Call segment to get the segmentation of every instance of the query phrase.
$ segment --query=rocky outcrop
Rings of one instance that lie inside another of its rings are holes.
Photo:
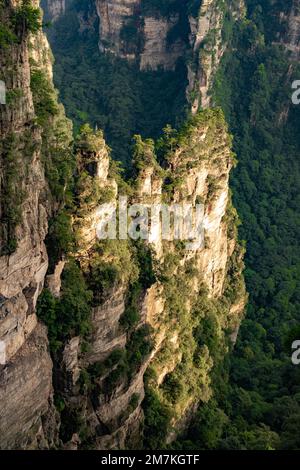
[[[300,53],[300,0],[293,0],[291,10],[287,13],[281,13],[280,18],[281,22],[286,25],[286,32],[281,39],[281,43],[283,43],[291,55],[291,60],[295,61],[299,59]]]
[[[145,297],[144,312],[146,319],[155,332],[155,345],[149,367],[155,371],[156,378],[152,380],[151,386],[158,394],[163,402],[169,404],[175,412],[173,424],[178,431],[186,425],[188,418],[199,402],[208,400],[211,396],[210,375],[214,362],[208,349],[203,349],[200,354],[202,359],[195,370],[192,364],[186,369],[185,377],[190,377],[191,384],[182,381],[181,372],[178,376],[176,370],[186,367],[188,355],[193,348],[194,339],[192,330],[188,335],[188,324],[194,322],[198,311],[197,303],[200,302],[200,311],[206,303],[224,305],[218,319],[221,330],[225,325],[234,334],[240,323],[246,299],[245,289],[241,275],[243,267],[243,252],[236,241],[236,229],[230,201],[228,178],[233,163],[229,139],[223,119],[217,112],[211,111],[198,116],[190,130],[188,142],[179,144],[177,150],[170,154],[168,160],[174,180],[178,179],[169,203],[203,205],[203,227],[204,244],[196,242],[192,249],[180,251],[174,242],[162,241],[161,236],[153,243],[163,273],[170,256],[174,264],[172,270],[166,275],[167,279],[152,286]],[[140,200],[155,203],[165,200],[164,188],[160,191],[156,172],[152,172],[151,185],[147,180],[151,172],[143,170],[141,174],[140,193]],[[169,402],[170,398],[165,391],[165,378],[176,377],[181,384],[182,394]],[[188,336],[189,351],[184,348],[184,336]],[[177,297],[178,288],[183,296],[182,305]],[[228,299],[228,288],[233,292]],[[178,277],[178,286],[172,277]],[[204,296],[201,292],[203,288],[206,292]],[[194,273],[187,274],[190,268]]]
[[[205,108],[210,107],[210,99],[209,92],[215,73],[226,48],[226,44],[222,35],[225,18],[228,22],[226,15],[230,15],[231,21],[236,19],[242,17],[245,12],[244,0],[239,0],[230,5],[225,2],[220,3],[214,0],[202,0],[199,15],[196,17],[190,16],[190,20],[191,36],[190,40],[193,53],[193,62],[188,67],[189,86],[187,91],[188,99],[192,107],[192,112],[195,113],[200,107]]]
[[[127,338],[126,332],[122,331],[119,322],[122,315],[125,309],[125,295],[124,288],[120,288],[110,294],[109,299],[102,305],[93,309],[92,321],[94,326],[94,331],[92,336],[91,351],[88,358],[90,362],[103,361],[116,349],[122,349],[126,346]]]
[[[41,0],[41,5],[46,15],[46,18],[52,20],[50,21],[55,22],[59,17],[65,13],[67,4],[68,4],[68,0]]]
[[[140,55],[140,70],[156,70],[161,66],[168,70],[172,70],[174,69],[179,58],[183,57],[185,53],[186,45],[180,38],[176,39],[173,43],[169,44],[168,41],[168,36],[171,30],[178,24],[179,16],[175,15],[168,18],[145,17],[143,30],[144,38],[144,47]]]
[[[108,52],[130,60],[138,60],[141,70],[151,69],[156,70],[159,66],[169,70],[174,69],[178,59],[184,55],[185,45],[182,39],[178,38],[173,42],[169,42],[169,35],[172,30],[179,23],[179,15],[175,14],[169,17],[164,17],[150,12],[145,14],[143,13],[141,0],[121,0],[117,1],[107,0],[96,0],[97,11],[100,19],[99,48],[103,52]]]
[[[58,416],[52,401],[52,363],[48,351],[47,333],[45,328],[38,324],[17,352],[7,362],[0,370],[0,391],[1,407],[0,418],[1,440],[1,449],[45,449],[57,446],[58,438]]]
[[[34,111],[30,85],[30,72],[27,36],[20,36],[20,43],[1,51],[0,59],[6,85],[8,92],[18,90],[22,96],[17,102],[1,107],[1,132],[2,142],[8,142],[14,134],[15,140],[14,152],[22,154],[26,149],[26,140],[29,134],[35,149],[27,157],[19,160],[18,170],[23,178],[21,184],[16,191],[22,191],[26,194],[20,206],[20,222],[15,228],[13,234],[8,225],[5,229],[5,219],[2,219],[2,252],[7,253],[0,257],[0,277],[1,311],[0,324],[1,340],[5,347],[5,363],[2,367],[0,392],[1,398],[0,426],[1,430],[0,444],[2,448],[17,447],[22,442],[28,443],[31,438],[30,434],[33,426],[41,421],[41,417],[47,412],[51,395],[52,384],[51,377],[52,365],[47,350],[47,339],[45,333],[38,335],[38,331],[35,309],[38,296],[42,288],[48,265],[48,258],[44,242],[47,230],[47,211],[43,203],[46,186],[40,155],[41,133],[34,123]],[[14,11],[11,1],[7,12],[0,12],[3,19],[8,23],[10,14]],[[2,172],[5,172],[5,150],[2,146],[1,164]],[[14,236],[16,248],[10,250],[9,243]],[[1,213],[5,218],[5,207],[1,207]],[[33,399],[38,391],[38,400]],[[2,173],[2,181],[6,175]]]
[[[140,0],[120,0],[116,1],[110,0],[96,0],[96,6],[98,15],[100,20],[99,43],[100,50],[113,53],[123,57],[134,59],[136,54],[132,53],[129,53],[124,50],[124,44],[122,43],[121,32],[126,22],[134,18],[139,17],[140,5]],[[137,29],[135,32],[137,35]]]
[[[246,300],[246,294],[242,276],[243,262],[243,251],[237,243],[236,215],[231,206],[228,181],[233,162],[233,157],[224,119],[219,111],[206,111],[196,116],[181,132],[173,136],[174,149],[169,152],[163,168],[158,165],[151,144],[138,139],[135,160],[137,174],[130,200],[130,204],[144,204],[147,208],[189,204],[195,209],[197,204],[203,207],[203,239],[190,239],[190,249],[171,238],[164,239],[161,221],[153,219],[146,243],[152,250],[152,261],[160,275],[160,279],[141,291],[134,306],[139,317],[129,328],[124,319],[128,313],[128,303],[137,274],[138,266],[130,241],[110,240],[97,241],[98,229],[102,225],[109,207],[118,209],[119,187],[108,169],[109,158],[101,133],[85,129],[82,135],[88,137],[88,144],[82,136],[77,142],[79,172],[88,171],[90,176],[79,196],[81,202],[74,220],[80,244],[76,256],[94,292],[94,305],[91,320],[93,326],[86,354],[79,353],[77,337],[66,345],[63,356],[65,367],[72,379],[72,386],[61,389],[66,404],[74,413],[74,402],[89,432],[88,443],[97,448],[116,448],[135,447],[142,444],[138,438],[143,421],[144,375],[149,366],[156,373],[151,385],[165,404],[170,405],[164,390],[166,378],[174,375],[179,368],[188,367],[180,378],[182,393],[172,405],[176,413],[172,425],[182,430],[200,402],[209,400],[211,395],[210,376],[214,361],[207,345],[198,350],[199,358],[196,367],[189,354],[196,354],[198,348],[194,333],[197,324],[216,309],[218,313],[216,320],[221,348],[225,340],[225,330],[235,338]],[[120,278],[104,291],[94,284],[93,277],[99,266],[121,267]],[[141,361],[133,362],[132,350],[138,342],[138,335],[150,326],[152,347]],[[93,187],[92,181],[103,196],[106,192],[106,203],[99,205],[96,200],[86,207],[84,202]],[[85,375],[87,384],[84,393],[79,391],[79,368]],[[174,430],[168,440],[177,437]],[[81,441],[80,446],[85,447],[86,442]]]
[[[50,55],[46,39],[40,31],[35,38],[31,37],[24,23],[15,27],[16,40],[7,44],[0,52],[1,72],[6,85],[7,95],[12,97],[0,110],[1,148],[1,209],[0,304],[0,341],[5,353],[2,360],[0,384],[1,407],[0,412],[0,448],[48,448],[58,444],[58,431],[57,414],[52,402],[52,363],[48,349],[47,333],[37,320],[36,307],[38,297],[42,290],[48,266],[48,256],[45,244],[45,239],[48,229],[48,218],[50,213],[49,192],[42,162],[42,129],[36,122],[36,116],[30,84],[31,79],[30,61],[34,61],[47,75],[51,80],[51,68]],[[18,2],[9,1],[5,10],[1,9],[1,20],[9,27],[11,18],[18,6]],[[33,5],[38,8],[38,1]]]

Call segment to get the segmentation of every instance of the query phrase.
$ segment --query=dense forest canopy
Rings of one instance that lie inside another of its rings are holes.
[[[112,150],[114,158],[129,166],[130,160],[131,137],[135,134],[140,134],[146,137],[157,138],[166,124],[177,125],[184,119],[183,109],[186,104],[187,71],[183,61],[179,61],[174,71],[168,71],[162,70],[141,72],[137,63],[128,61],[109,55],[99,53],[98,40],[99,21],[94,9],[94,1],[75,0],[69,7],[66,14],[56,21],[47,31],[55,58],[54,71],[55,84],[60,91],[60,96],[69,116],[74,122],[76,131],[83,124],[88,121],[94,126],[104,129],[106,139]],[[80,32],[78,11],[86,17],[90,15],[94,22],[91,28]],[[156,8],[154,1],[149,2],[145,0],[144,8]],[[179,0],[172,0],[169,5],[175,4],[178,12]]]
[[[222,60],[212,91],[214,104],[222,107],[234,138],[234,148],[240,162],[231,179],[234,202],[241,219],[240,238],[246,242],[246,283],[250,297],[246,315],[235,348],[222,364],[214,369],[214,397],[209,403],[201,407],[189,430],[174,446],[194,449],[198,448],[209,449],[300,449],[300,369],[291,364],[291,341],[296,338],[300,317],[300,135],[299,131],[300,108],[291,105],[291,82],[300,78],[300,69],[278,43],[288,27],[278,14],[290,11],[292,0],[247,0],[247,17],[235,24],[229,47]],[[93,2],[76,0],[65,15],[48,31],[56,60],[55,69],[55,80],[68,114],[73,120],[76,128],[86,121],[103,128],[114,158],[129,165],[131,136],[139,132],[145,137],[156,138],[167,123],[178,125],[185,116],[187,75],[185,61],[179,61],[175,71],[140,72],[137,64],[99,53],[97,39],[98,19],[91,29],[78,34],[79,26],[77,12],[83,9],[86,15],[91,11]],[[163,1],[143,0],[142,9],[166,15],[180,11],[182,4],[176,0]],[[166,410],[161,410],[154,397],[149,396],[146,405],[151,411],[148,423],[151,428],[151,416],[161,416],[157,424],[163,426]],[[194,16],[201,1],[183,2]]]

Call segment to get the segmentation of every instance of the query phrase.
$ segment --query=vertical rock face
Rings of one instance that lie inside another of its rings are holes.
[[[177,431],[185,424],[190,412],[201,402],[207,401],[211,395],[210,382],[210,372],[214,362],[211,352],[205,347],[198,349],[195,342],[195,332],[204,312],[206,303],[219,307],[218,321],[220,330],[227,328],[234,332],[239,325],[246,299],[245,290],[241,274],[243,266],[242,260],[243,252],[237,243],[233,209],[230,202],[228,179],[233,162],[230,146],[230,141],[223,118],[218,112],[210,111],[199,114],[187,132],[187,141],[182,141],[168,157],[172,178],[178,182],[173,190],[169,203],[203,205],[204,244],[195,243],[192,249],[178,249],[176,242],[163,240],[159,234],[153,244],[162,270],[166,277],[152,286],[146,294],[143,307],[146,320],[154,329],[155,345],[150,361],[150,369],[155,373],[150,382],[150,389],[154,390],[160,399],[172,409],[175,415],[171,420]],[[140,199],[157,203],[166,200],[166,185],[157,183],[157,174],[152,171],[151,184],[147,183],[150,167],[140,173]],[[171,380],[173,390],[178,386],[178,395],[170,397],[168,386]],[[196,355],[199,354],[199,362],[195,365]],[[167,439],[172,440],[176,432]],[[189,358],[194,354],[194,359]]]
[[[47,17],[52,21],[56,21],[59,17],[65,13],[66,7],[68,0],[41,0],[41,5],[44,10]]]
[[[234,334],[240,322],[246,298],[242,275],[243,251],[236,241],[235,213],[231,206],[228,183],[233,158],[224,119],[219,111],[206,111],[197,116],[173,141],[175,150],[168,150],[164,169],[158,166],[151,143],[138,141],[137,175],[130,198],[130,204],[143,204],[150,209],[154,206],[191,204],[195,208],[201,202],[203,209],[204,242],[187,249],[171,238],[165,239],[160,222],[152,225],[145,244],[151,249],[152,262],[160,276],[141,289],[134,307],[138,315],[137,320],[128,327],[129,298],[140,275],[146,275],[139,267],[131,240],[108,240],[97,242],[97,229],[103,223],[107,207],[90,202],[89,206],[81,205],[75,223],[77,235],[80,242],[76,256],[94,291],[92,320],[93,328],[89,343],[89,351],[85,354],[78,354],[78,342],[76,338],[65,346],[64,363],[69,364],[68,372],[72,377],[72,388],[60,390],[71,413],[78,413],[88,429],[88,442],[97,448],[117,448],[136,447],[140,445],[140,428],[143,422],[144,375],[149,366],[156,374],[150,385],[164,404],[175,411],[172,423],[176,430],[183,428],[188,417],[199,403],[207,401],[211,397],[210,374],[215,361],[206,345],[198,349],[195,331],[209,312],[218,311],[216,318],[220,347],[225,348],[225,329]],[[108,154],[104,142],[98,132],[95,149],[86,151],[87,145],[81,143],[78,165],[81,172],[87,170],[100,193],[111,187],[109,204],[117,210],[119,190],[117,183],[108,170]],[[121,267],[119,277],[99,296],[100,289],[92,280],[99,267]],[[180,368],[181,392],[173,403],[165,393],[166,381],[176,377]],[[146,328],[148,332],[143,341],[151,341],[152,347],[138,361],[132,354]],[[90,385],[80,393],[78,368],[86,372]],[[83,202],[88,195],[84,190],[80,198]],[[176,435],[175,431],[168,439],[172,440]],[[86,183],[85,188],[94,186]]]
[[[188,64],[188,70],[189,86],[187,92],[193,112],[197,111],[200,105],[205,108],[210,106],[210,98],[208,92],[219,63],[227,44],[222,35],[224,24],[230,14],[230,22],[242,16],[245,10],[243,0],[238,0],[234,2],[219,2],[215,0],[202,0],[199,11],[193,17],[189,12],[189,2],[178,6],[179,11],[164,15],[158,10],[144,12],[141,0],[96,0],[97,11],[100,19],[100,33],[99,44],[101,52],[109,52],[130,60],[134,59],[138,60],[141,70],[149,69],[154,70],[161,66],[168,70],[174,69],[178,58],[185,59],[187,52],[192,56],[192,60]],[[186,27],[186,35],[190,35],[189,40],[178,33],[183,33]],[[173,31],[177,31],[172,39]]]
[[[30,86],[29,35],[25,28],[17,28],[15,41],[1,49],[0,57],[1,79],[5,81],[8,99],[6,105],[2,105],[0,111],[1,147],[1,210],[0,302],[0,340],[5,353],[1,364],[0,395],[0,448],[8,448],[47,447],[53,444],[56,438],[55,414],[52,403],[52,365],[48,349],[48,342],[45,328],[38,324],[35,309],[38,296],[42,289],[48,265],[48,256],[44,242],[48,227],[47,185],[41,160],[41,130],[35,123],[36,118]],[[0,8],[1,21],[8,25],[18,3],[9,1],[5,9]],[[45,38],[39,34],[38,48],[46,44]],[[49,53],[44,49],[44,58]]]
[[[293,0],[291,10],[286,14],[282,13],[280,16],[282,21],[286,23],[286,33],[281,39],[282,42],[291,53],[291,59],[295,60],[299,59],[300,51],[300,0]]]
[[[141,71],[148,68],[154,70],[161,66],[168,70],[173,69],[178,59],[184,55],[185,44],[179,39],[172,44],[168,44],[168,36],[173,28],[178,24],[179,19],[179,15],[175,14],[169,17],[164,17],[160,15],[150,14],[144,14],[142,10],[142,0],[122,0],[116,1],[108,0],[96,0],[97,11],[100,21],[100,29],[99,46],[101,51],[105,52],[109,52],[130,60],[139,60]]]
[[[162,142],[162,165],[158,165],[152,141],[137,139],[134,154],[135,177],[129,189],[112,165],[102,133],[86,128],[75,142],[77,161],[75,207],[72,219],[77,248],[67,260],[60,259],[47,279],[47,286],[54,299],[60,302],[61,273],[74,260],[93,295],[89,334],[81,335],[74,328],[61,343],[55,357],[54,385],[57,396],[63,403],[60,419],[53,405],[52,368],[45,327],[37,321],[36,304],[43,287],[48,266],[48,256],[45,244],[49,217],[54,210],[42,163],[43,151],[54,143],[43,127],[43,114],[39,114],[31,90],[35,82],[30,77],[30,66],[43,86],[41,97],[49,98],[47,84],[51,83],[51,62],[46,40],[40,31],[32,38],[21,23],[16,42],[9,43],[0,53],[1,71],[11,101],[0,109],[1,149],[0,179],[1,183],[0,330],[1,349],[0,392],[0,448],[46,448],[59,446],[58,431],[61,424],[61,438],[65,448],[136,448],[140,446],[144,416],[145,372],[152,371],[147,381],[147,390],[155,393],[162,404],[173,411],[170,421],[175,430],[167,439],[172,440],[199,404],[211,397],[210,373],[215,360],[204,339],[199,338],[203,321],[214,321],[218,345],[226,352],[227,330],[234,335],[239,324],[246,297],[242,275],[242,250],[237,243],[236,214],[231,205],[228,182],[233,160],[226,125],[220,112],[208,110],[198,114],[178,132],[168,128]],[[128,58],[139,57],[141,68],[172,68],[186,45],[183,41],[169,41],[168,36],[179,20],[179,16],[146,15],[140,22],[140,2],[96,0],[101,23],[100,45],[103,49]],[[129,204],[157,205],[202,205],[204,240],[190,249],[173,237],[165,238],[160,223],[154,224],[145,243],[113,238],[99,241],[99,231],[108,206],[119,209],[118,197],[126,192]],[[131,29],[143,29],[144,44],[142,49],[127,40]],[[8,25],[17,5],[9,0],[7,9],[1,9],[1,17]],[[192,41],[196,52],[203,38],[195,26]],[[208,27],[203,15],[201,26],[207,32]],[[172,397],[168,392],[169,383],[176,392]],[[40,71],[46,78],[46,83],[41,79]],[[202,2],[208,10],[211,4]],[[48,128],[54,123],[46,120]]]
[[[144,37],[144,47],[141,53],[140,62],[140,66],[141,70],[152,69],[150,70],[155,70],[162,66],[167,70],[171,70],[175,68],[176,63],[178,59],[183,57],[186,49],[186,45],[180,38],[176,39],[174,43],[170,44],[168,42],[168,36],[173,28],[178,24],[179,18],[178,14],[167,18],[144,17],[144,27],[143,31]]]
[[[100,19],[99,42],[100,50],[114,53],[122,57],[131,58],[135,58],[134,54],[127,53],[124,49],[124,44],[122,44],[121,33],[122,29],[127,21],[138,21],[140,10],[140,0],[96,0],[96,6],[98,15]]]
[[[222,35],[225,20],[227,13],[231,15],[233,19],[240,17],[244,14],[245,8],[243,0],[239,0],[235,2],[218,2],[214,0],[203,0],[200,9],[198,17],[190,17],[191,37],[191,44],[193,51],[193,64],[188,67],[189,85],[187,92],[192,107],[192,111],[195,112],[199,109],[200,103],[203,108],[209,107],[210,103],[209,90],[212,84],[212,81],[226,47],[226,43]]]

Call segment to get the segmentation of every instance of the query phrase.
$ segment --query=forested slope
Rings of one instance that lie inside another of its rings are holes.
[[[202,409],[188,437],[195,444],[205,448],[245,449],[300,449],[300,369],[291,362],[291,345],[293,340],[299,338],[300,302],[300,205],[300,137],[299,133],[300,109],[291,103],[292,82],[300,76],[298,56],[290,52],[289,38],[293,17],[292,2],[278,2],[249,0],[247,19],[236,26],[230,49],[225,55],[216,78],[213,92],[215,102],[222,106],[234,137],[234,149],[238,156],[239,163],[232,175],[231,181],[234,203],[241,219],[240,236],[246,243],[246,284],[250,296],[246,318],[242,324],[235,349],[230,357],[227,388],[216,378],[216,400]]]

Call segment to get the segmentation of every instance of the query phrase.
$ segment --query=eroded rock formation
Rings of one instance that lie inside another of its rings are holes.
[[[87,206],[85,202],[95,184],[100,189],[100,200],[106,194],[112,207],[119,211],[119,188],[114,178],[110,177],[108,153],[100,132],[93,137],[90,130],[84,135],[93,140],[93,149],[81,139],[79,144],[78,165],[81,171],[88,170],[90,177],[86,180],[80,198],[81,203],[74,221],[79,243],[76,257],[94,292],[94,298],[91,321],[93,326],[92,333],[88,340],[89,350],[84,354],[80,353],[77,337],[67,344],[63,354],[67,375],[73,378],[59,390],[72,413],[76,413],[88,428],[87,442],[98,448],[119,448],[141,446],[140,429],[143,423],[144,375],[149,366],[155,376],[148,385],[160,398],[162,402],[176,410],[172,423],[180,429],[200,403],[211,397],[210,374],[215,361],[206,345],[199,347],[196,337],[196,329],[210,314],[214,316],[219,337],[220,347],[227,351],[225,330],[234,336],[240,323],[246,297],[242,275],[243,251],[237,243],[236,215],[230,201],[228,179],[234,161],[224,119],[219,111],[206,111],[196,116],[173,140],[174,149],[167,152],[165,165],[161,167],[157,162],[151,142],[138,141],[135,160],[137,175],[129,200],[130,204],[143,204],[150,208],[170,204],[203,204],[204,243],[189,249],[184,248],[184,243],[164,238],[160,223],[152,225],[144,249],[148,246],[157,277],[150,285],[141,283],[144,274],[135,257],[134,243],[130,240],[97,240],[97,231],[105,219],[107,206],[98,205],[96,199]],[[103,274],[113,267],[120,270],[116,279],[112,278],[105,291],[94,283],[99,268]],[[180,381],[181,392],[173,402],[165,391],[166,378]],[[129,303],[130,296],[138,281],[140,289],[134,305]],[[85,388],[79,392],[79,368],[85,375]],[[133,322],[129,316],[132,308],[136,309],[137,317]],[[147,352],[135,351],[136,344]],[[168,439],[177,437],[175,431]]]
[[[6,85],[8,101],[0,110],[1,150],[1,234],[0,279],[1,310],[0,317],[0,339],[5,352],[1,366],[0,403],[0,448],[8,448],[47,447],[57,439],[57,430],[52,422],[49,430],[49,415],[55,416],[56,412],[52,402],[52,364],[48,350],[47,330],[38,323],[35,310],[38,297],[43,287],[45,275],[48,267],[48,256],[44,242],[48,227],[48,219],[47,184],[41,159],[41,130],[36,123],[36,118],[30,86],[29,39],[28,31],[20,25],[16,31],[17,39],[2,49],[0,54],[1,76]],[[18,3],[9,1],[5,9],[1,8],[1,21],[8,25]],[[39,43],[39,47],[46,42],[44,38]]]
[[[102,133],[86,128],[75,142],[77,167],[72,220],[76,249],[55,255],[45,245],[49,219],[63,207],[66,187],[59,165],[68,158],[69,126],[57,101],[52,82],[51,58],[44,35],[40,31],[32,36],[21,21],[18,38],[0,52],[1,68],[12,101],[1,108],[1,236],[0,287],[1,301],[0,338],[5,347],[5,362],[1,365],[0,390],[0,447],[5,448],[136,448],[141,446],[145,392],[155,393],[161,403],[173,411],[170,421],[175,430],[165,438],[172,441],[200,403],[209,400],[211,393],[210,375],[215,360],[201,333],[202,323],[209,317],[214,323],[220,348],[226,353],[230,334],[234,336],[239,325],[246,297],[242,275],[243,250],[237,244],[236,214],[231,205],[228,179],[234,160],[224,118],[219,111],[208,110],[198,114],[178,132],[168,128],[164,138],[161,165],[157,160],[153,142],[137,139],[134,155],[135,176],[130,189],[113,167]],[[180,204],[203,205],[204,243],[189,251],[181,241],[163,239],[161,228],[157,224],[144,244],[127,240],[98,240],[97,232],[103,216],[103,204],[112,204],[117,208],[119,195],[126,195],[130,204],[141,203],[145,205]],[[56,338],[59,325],[52,324],[53,309],[65,300],[61,292],[61,275],[75,262],[92,294],[90,319],[84,333],[68,318],[73,327]],[[175,41],[169,51],[164,42],[177,20],[176,16],[165,18],[148,15],[143,23],[146,40],[140,58],[142,67],[173,67],[178,55],[182,55],[182,45]],[[103,2],[97,2],[102,24],[101,34],[111,35],[116,53],[122,54],[118,40],[125,16],[140,15],[136,2]],[[52,264],[46,281],[48,305],[44,302],[44,320],[47,325],[54,363],[54,377],[45,327],[36,319],[36,304],[44,286],[49,256]],[[17,3],[9,1],[7,10],[1,10],[1,19],[8,23]],[[193,38],[198,47],[202,39],[194,31]],[[174,394],[168,392],[169,383],[173,384]],[[49,117],[45,118],[45,95]],[[55,387],[56,407],[52,404]],[[62,178],[62,190],[57,183]]]

